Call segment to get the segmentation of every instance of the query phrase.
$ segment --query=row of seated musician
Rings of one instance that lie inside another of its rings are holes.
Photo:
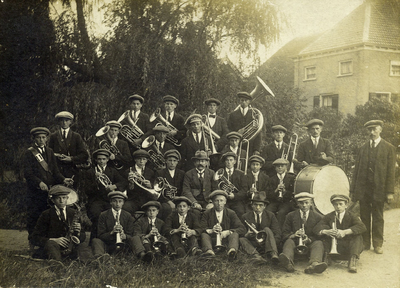
[[[299,208],[287,215],[282,231],[274,214],[264,209],[267,202],[265,192],[256,192],[251,202],[251,210],[240,217],[232,210],[226,207],[229,194],[222,190],[215,190],[210,195],[213,206],[200,217],[192,211],[192,201],[183,195],[173,199],[177,209],[164,221],[156,217],[162,205],[156,201],[150,201],[141,206],[145,214],[137,221],[127,212],[121,209],[128,196],[124,192],[114,191],[108,194],[111,208],[101,213],[98,225],[98,236],[92,240],[93,257],[105,261],[110,257],[108,253],[132,251],[138,258],[146,262],[151,262],[164,255],[174,258],[180,258],[199,255],[210,258],[216,257],[224,251],[230,261],[235,260],[240,246],[255,265],[263,265],[270,261],[274,264],[279,264],[289,272],[294,272],[294,256],[296,251],[301,254],[309,255],[309,265],[304,272],[309,274],[322,273],[328,266],[328,251],[336,251],[349,259],[349,272],[357,272],[356,265],[364,246],[361,234],[367,229],[357,216],[346,210],[349,200],[346,195],[337,194],[332,196],[330,200],[334,208],[333,212],[323,216],[311,209],[313,195],[305,191],[295,196]],[[73,209],[65,205],[70,190],[60,185],[49,194],[55,205],[41,214],[33,234],[32,240],[42,248],[47,257],[60,261],[66,256],[79,257],[79,239],[71,248],[72,236],[84,241],[84,232]],[[283,246],[282,253],[278,255],[278,246],[282,240]]]

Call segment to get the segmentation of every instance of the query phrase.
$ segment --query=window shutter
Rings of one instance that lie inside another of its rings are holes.
[[[320,96],[314,96],[314,103],[313,107],[316,108],[320,107]]]

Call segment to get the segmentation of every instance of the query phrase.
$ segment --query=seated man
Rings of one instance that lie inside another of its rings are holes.
[[[80,212],[77,210],[67,206],[67,202],[71,189],[61,185],[54,185],[49,192],[49,196],[54,205],[54,206],[49,209],[44,211],[40,216],[34,229],[32,236],[32,240],[33,244],[39,246],[44,255],[43,256],[53,260],[61,261],[63,257],[68,256],[71,258],[77,258],[79,244],[84,242],[86,237],[85,232],[81,229],[80,218]]]
[[[269,182],[269,178],[264,172],[260,170],[263,165],[265,161],[264,160],[261,156],[257,155],[254,155],[249,158],[250,168],[251,169],[248,169],[246,177],[249,188],[248,195],[249,199],[253,199],[252,198],[255,192],[263,191],[267,191],[268,184]]]
[[[145,216],[141,217],[134,225],[134,230],[133,245],[135,254],[142,260],[146,262],[150,262],[154,260],[155,253],[158,256],[162,254],[166,254],[168,247],[168,240],[160,234],[163,229],[164,225],[164,221],[158,218],[157,217],[161,206],[159,202],[155,201],[150,201],[146,203],[140,208],[145,212]]]
[[[331,196],[330,201],[334,207],[334,211],[324,216],[320,222],[314,228],[314,233],[323,236],[325,251],[331,251],[332,239],[335,238],[337,243],[337,250],[339,254],[344,254],[349,255],[349,260],[348,271],[352,273],[357,273],[357,262],[363,249],[363,239],[361,234],[366,231],[366,227],[359,217],[351,212],[346,210],[349,201],[349,197],[345,195],[336,194]]]
[[[267,210],[276,213],[277,218],[281,228],[283,228],[285,218],[287,214],[295,209],[295,206],[293,202],[294,185],[295,179],[295,175],[287,173],[287,170],[289,162],[285,159],[279,158],[273,162],[276,172],[274,176],[269,178],[269,181],[267,189],[267,197],[270,202],[271,203],[267,206]]]
[[[246,231],[245,228],[234,211],[225,207],[227,201],[228,195],[224,190],[216,190],[210,194],[214,207],[204,212],[201,221],[201,227],[203,232],[201,235],[201,240],[204,256],[214,257],[215,253],[212,246],[214,246],[218,253],[223,250],[222,245],[227,245],[228,249],[227,255],[230,261],[236,259],[239,246],[239,236],[244,235]]]
[[[132,239],[133,235],[133,227],[134,219],[130,214],[122,209],[122,207],[127,196],[126,192],[114,191],[108,194],[112,208],[101,213],[98,223],[98,238],[92,239],[92,249],[94,257],[97,258],[106,254],[106,251],[111,254],[120,250],[120,248],[128,248],[132,249],[133,245]],[[124,246],[126,242],[128,245]]]
[[[248,231],[244,236],[239,239],[241,246],[246,253],[253,256],[256,263],[262,264],[266,262],[261,256],[260,253],[265,253],[269,254],[271,259],[274,264],[278,264],[278,252],[276,243],[280,243],[281,233],[277,219],[273,213],[265,210],[265,206],[268,202],[266,199],[266,194],[263,190],[262,192],[256,192],[251,201],[252,211],[245,213],[242,217],[243,222],[247,225]],[[260,233],[255,233],[256,230]]]
[[[287,215],[282,232],[282,237],[284,242],[283,251],[279,256],[279,263],[289,272],[294,272],[294,255],[295,251],[300,254],[305,254],[308,249],[310,252],[309,263],[310,265],[305,269],[305,273],[310,274],[317,273],[321,273],[326,270],[327,264],[322,261],[324,253],[324,246],[321,240],[318,240],[318,236],[313,231],[314,228],[321,219],[322,216],[311,208],[314,195],[306,192],[302,192],[294,196],[300,209],[298,209],[292,212]],[[304,246],[299,246],[300,236]]]
[[[168,237],[169,237],[173,248],[175,252],[178,256],[178,258],[182,258],[186,256],[188,252],[192,256],[201,254],[201,250],[199,248],[197,238],[200,235],[201,231],[199,220],[195,214],[191,212],[190,208],[192,203],[189,199],[183,196],[175,197],[173,200],[176,206],[176,211],[169,215],[165,223],[165,227],[163,233]]]

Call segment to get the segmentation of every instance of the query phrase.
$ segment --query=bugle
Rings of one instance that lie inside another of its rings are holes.
[[[239,191],[224,175],[224,170],[225,169],[221,168],[214,174],[214,178],[213,176],[214,181],[219,181],[218,186],[219,189],[223,190],[229,194],[233,193],[235,191]]]
[[[161,193],[157,192],[154,188],[150,188],[146,187],[144,183],[146,180],[145,178],[136,171],[134,171],[132,167],[130,167],[130,171],[128,175],[128,180],[130,183],[131,184],[136,185],[149,193],[152,199],[152,200],[156,200],[160,197]]]
[[[112,183],[108,176],[104,173],[96,166],[95,167],[95,173],[96,181],[97,181],[105,187],[106,187],[113,184]]]
[[[103,140],[99,142],[99,148],[108,150],[108,151],[116,156],[121,154],[119,150],[116,146],[111,144],[106,140]],[[115,168],[118,170],[121,170],[124,166],[114,159],[115,160],[110,160],[110,161],[114,167]]]
[[[336,237],[332,237],[331,248],[330,252],[328,253],[331,255],[339,254],[337,250],[337,241]],[[336,223],[336,217],[335,220],[332,224],[332,228],[333,230],[337,230]]]
[[[143,140],[142,144],[142,148],[145,149],[149,148],[148,152],[150,155],[150,162],[154,165],[157,170],[166,168],[166,163],[164,158],[161,152],[155,144],[156,139],[154,135],[149,136]]]
[[[247,175],[247,169],[249,157],[249,140],[245,139],[241,139],[243,140],[240,142],[239,150],[238,148],[238,154],[237,169],[243,171],[242,166],[241,156],[242,146],[245,141],[247,143],[246,150],[246,154],[244,168],[244,174]]]
[[[179,131],[174,126],[161,115],[161,110],[162,109],[158,108],[151,114],[150,119],[150,121],[151,123],[155,121],[156,119],[160,121],[162,125],[166,126],[170,131]],[[167,138],[166,139],[174,145],[177,146],[181,146],[181,145],[177,139],[169,134],[167,134]],[[155,126],[158,126],[160,123],[159,123]]]
[[[303,230],[304,235],[300,236],[299,239],[299,243],[296,247],[295,252],[300,255],[303,255],[307,253],[308,252],[308,248],[303,242],[303,236],[305,239],[306,235],[305,236],[304,222],[301,229]]]
[[[265,231],[259,231],[255,228],[246,220],[244,220],[248,227],[252,230],[255,235],[255,239],[258,244],[261,244],[265,242],[267,235]]]
[[[293,146],[292,158],[290,162],[291,163],[290,166],[288,173],[292,174],[296,174],[294,172],[294,161],[298,142],[298,134],[294,133],[293,133],[290,139],[290,140],[286,154],[284,149],[283,149],[281,158],[288,160],[291,148]]]

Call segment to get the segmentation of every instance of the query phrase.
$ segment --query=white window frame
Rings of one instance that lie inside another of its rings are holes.
[[[370,98],[370,94],[372,93],[382,95],[387,95],[387,101],[390,102],[391,102],[391,92],[369,92],[369,100],[371,100]],[[378,99],[383,99],[379,97]]]
[[[347,60],[339,61],[339,68],[338,66],[339,70],[338,77],[350,76],[353,75],[353,70],[354,72],[353,65],[353,61],[350,59]],[[350,62],[351,64],[351,72],[347,73],[342,73],[342,64],[347,63]]]
[[[309,81],[316,80],[316,70],[316,66],[305,66],[304,69],[304,77],[303,81]],[[308,74],[307,73],[308,69],[312,69],[310,68],[314,68],[314,74],[315,76],[312,78],[307,78]]]
[[[339,94],[322,94],[318,96],[315,97],[319,97],[319,106],[320,108],[325,107],[337,110],[339,109]],[[334,108],[333,106],[332,108],[332,99],[331,102],[331,106],[325,106],[324,104],[324,100],[326,99],[335,97],[336,95],[337,99],[337,103],[338,107]]]
[[[400,68],[400,61],[398,60],[391,60],[390,63],[390,71],[389,76],[396,77],[400,77],[400,71],[399,74],[394,74],[393,71],[393,66],[399,66]]]

